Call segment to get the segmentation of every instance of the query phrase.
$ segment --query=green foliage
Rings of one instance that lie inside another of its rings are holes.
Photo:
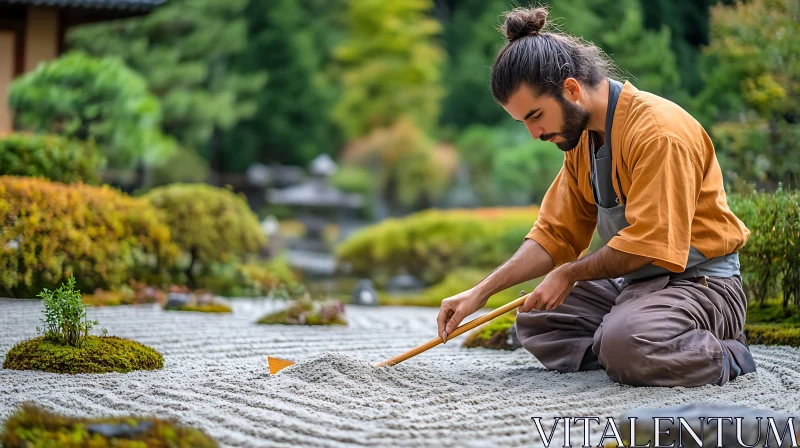
[[[462,346],[468,348],[475,348],[480,347],[498,350],[510,350],[511,348],[508,343],[509,332],[516,319],[516,309],[496,318],[472,331],[467,337]]]
[[[495,267],[507,259],[515,252],[534,223],[538,210],[532,207],[524,208],[461,210],[430,210],[416,213],[404,218],[388,219],[353,234],[337,248],[336,253],[339,260],[349,263],[354,275],[370,277],[378,284],[383,284],[393,275],[405,271],[422,279],[429,284],[439,283],[451,270],[461,267]]]
[[[107,186],[96,187],[79,184],[67,185],[29,177],[0,176],[0,287],[10,296],[32,297],[44,288],[53,288],[72,275],[76,276],[78,289],[92,292],[95,288],[115,289],[124,284],[140,270],[157,273],[167,269],[177,261],[178,249],[171,240],[169,228],[163,224],[156,210],[145,201],[127,196]]]
[[[456,144],[461,158],[465,163],[469,171],[473,186],[482,204],[499,205],[523,205],[540,202],[561,168],[564,155],[554,144],[531,139],[529,134],[522,129],[498,128],[491,128],[481,125],[473,125],[466,129]]]
[[[80,52],[72,52],[56,60],[39,65],[35,70],[16,79],[9,90],[9,103],[16,120],[16,127],[37,132],[54,133],[85,141],[94,140],[108,158],[110,167],[129,167],[141,161],[153,164],[163,161],[174,149],[174,143],[162,135],[160,128],[161,112],[158,99],[148,91],[145,81],[116,58],[109,57],[97,59]]]
[[[729,196],[729,203],[732,210],[750,229],[751,234],[747,242],[740,252],[743,280],[750,297],[758,300],[761,304],[780,293],[783,298],[783,309],[793,302],[800,316],[800,244],[796,244],[800,239],[800,198],[797,191],[786,191],[780,188],[775,193],[755,192]]]
[[[800,326],[784,324],[748,324],[743,328],[749,344],[778,345],[784,345],[794,347],[800,347]]]
[[[344,315],[345,311],[344,305],[341,302],[333,300],[323,302],[312,300],[307,297],[292,302],[283,310],[263,316],[257,323],[262,324],[303,325],[348,325]]]
[[[779,181],[791,186],[798,186],[797,174],[800,170],[800,128],[797,124],[800,119],[800,64],[797,57],[800,52],[800,42],[795,38],[800,32],[800,4],[793,0],[755,0],[748,2],[738,2],[732,6],[718,5],[711,10],[711,43],[706,49],[706,88],[696,99],[697,109],[703,111],[705,121],[714,123],[711,130],[727,179],[735,183],[739,181],[756,182],[773,189]]]
[[[341,96],[333,111],[333,117],[341,126],[349,138],[363,137],[376,128],[390,127],[399,118],[410,118],[419,128],[428,129],[436,123],[440,99],[443,93],[440,83],[444,54],[433,38],[440,32],[439,23],[427,16],[434,3],[430,0],[348,0],[347,13],[347,39],[335,52],[339,67],[338,79],[343,89]]]
[[[270,294],[283,285],[290,288],[298,286],[298,280],[288,263],[285,257],[276,257],[268,261],[255,260],[243,262],[212,263],[206,272],[197,278],[198,287],[209,290],[218,295],[229,297],[262,297]]]
[[[134,341],[111,336],[104,337],[88,336],[81,347],[75,347],[51,340],[46,337],[40,337],[19,343],[9,351],[3,364],[3,368],[18,370],[37,370],[49,372],[74,374],[85,373],[105,373],[114,372],[125,373],[137,370],[155,370],[163,367],[163,356],[153,349]]]
[[[65,183],[82,182],[90,184],[97,184],[100,179],[100,173],[106,163],[106,158],[92,142],[83,142],[54,135],[40,135],[17,133],[0,137],[0,175],[42,177],[52,180]]]
[[[266,241],[257,218],[250,208],[244,197],[225,189],[202,184],[173,184],[152,190],[142,197],[155,207],[163,211],[164,221],[169,227],[173,239],[184,252],[192,257],[188,270],[197,261],[207,266],[214,262],[233,261],[236,257],[259,251]],[[192,274],[188,271],[190,278]]]
[[[358,166],[376,173],[379,191],[386,202],[396,209],[414,210],[429,207],[442,197],[456,168],[453,158],[448,156],[446,147],[436,147],[431,139],[411,120],[400,119],[391,128],[375,130],[366,137],[355,141],[341,154],[345,165]]]
[[[149,181],[149,187],[154,187],[177,183],[201,183],[207,181],[209,177],[210,171],[208,161],[191,149],[180,148],[167,159],[164,163],[152,168],[151,178]]]
[[[89,332],[99,321],[88,321],[86,314],[85,305],[83,304],[80,291],[75,290],[75,279],[71,276],[68,280],[66,285],[62,284],[57,290],[51,291],[45,288],[39,296],[43,299],[43,312],[46,318],[42,321],[45,325],[44,332],[37,327],[37,332],[43,332],[47,340],[80,348],[88,336]]]
[[[192,312],[215,313],[231,313],[232,309],[228,305],[221,303],[201,303],[196,304],[188,304],[183,306],[179,308],[165,308],[166,310],[173,311],[188,311]]]
[[[244,12],[249,0],[210,0],[199,2],[188,0],[171,0],[147,15],[137,18],[75,27],[68,35],[68,45],[98,56],[116,55],[144,78],[150,91],[160,99],[163,110],[162,128],[166,134],[176,137],[181,146],[195,149],[219,163],[221,148],[208,145],[214,133],[230,129],[244,118],[253,116],[257,110],[255,97],[266,81],[265,67],[261,66],[253,71],[237,70],[233,65],[233,59],[244,52],[248,46],[247,33],[247,17]]]
[[[475,268],[457,268],[450,272],[438,283],[427,288],[417,295],[396,295],[380,294],[380,301],[382,305],[439,307],[443,300],[472,288],[488,276],[491,272],[490,268],[479,269]],[[520,290],[531,291],[540,283],[541,279],[536,279],[502,291],[489,298],[486,304],[487,308],[496,308],[504,305],[518,298]]]
[[[287,164],[306,165],[320,153],[332,154],[341,142],[340,132],[329,116],[339,90],[323,74],[325,65],[332,59],[333,46],[340,44],[345,6],[345,0],[276,0],[268,2],[249,1],[244,11],[247,18],[247,47],[233,59],[233,70],[249,73],[267,69],[269,73],[266,85],[255,94],[256,112],[252,117],[243,120],[224,135],[226,147],[236,148],[236,154],[231,156],[230,170],[242,171],[255,161],[272,161]],[[308,11],[314,11],[312,18]]]
[[[361,167],[344,165],[340,167],[334,175],[331,180],[332,185],[344,192],[360,194],[365,204],[363,210],[363,214],[371,217],[370,202],[374,197],[378,188],[376,176],[371,171]]]
[[[151,417],[122,416],[93,419],[74,418],[57,415],[46,411],[31,403],[25,403],[6,420],[4,428],[0,434],[0,445],[11,447],[42,448],[58,447],[63,448],[104,448],[108,447],[121,448],[166,448],[181,447],[216,448],[218,444],[199,430],[183,426],[172,420],[163,420]],[[106,437],[88,430],[92,424],[128,425],[134,427],[146,424],[150,428],[133,437]]]

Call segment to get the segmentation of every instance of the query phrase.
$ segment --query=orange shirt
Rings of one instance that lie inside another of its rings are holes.
[[[652,264],[680,273],[685,269],[690,247],[694,247],[709,259],[739,251],[749,236],[749,230],[732,212],[727,204],[722,175],[711,140],[700,124],[679,106],[665,99],[637,89],[627,81],[623,87],[615,110],[611,134],[613,182],[618,197],[626,199],[625,217],[630,224],[607,244],[620,251],[656,259]],[[588,131],[585,131],[579,144],[575,149],[566,153],[562,168],[544,197],[536,223],[526,237],[537,241],[551,255],[557,266],[576,259],[589,246],[598,218],[589,177],[590,169]]]

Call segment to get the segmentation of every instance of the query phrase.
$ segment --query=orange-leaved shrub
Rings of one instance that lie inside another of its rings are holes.
[[[44,287],[53,288],[71,275],[76,276],[78,289],[87,293],[97,288],[114,289],[127,282],[137,269],[166,270],[177,261],[179,250],[172,241],[169,229],[162,221],[157,210],[144,200],[131,197],[107,186],[97,187],[81,184],[68,185],[31,177],[0,176],[0,291],[12,296],[32,297]]]

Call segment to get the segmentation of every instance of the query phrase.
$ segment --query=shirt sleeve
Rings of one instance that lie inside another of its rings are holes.
[[[538,218],[530,232],[526,235],[526,239],[531,239],[539,243],[551,256],[557,266],[576,260],[583,250],[589,247],[597,219],[597,210],[594,204],[587,201],[579,190],[574,159],[575,155],[565,155],[564,164],[554,181],[544,196],[539,212]]]
[[[696,150],[673,137],[659,136],[642,145],[632,148],[628,164],[631,168],[631,186],[627,195],[628,199],[625,213],[626,219],[630,225],[609,241],[608,246],[623,252],[656,259],[653,264],[675,272],[684,272],[688,258],[691,241],[691,225],[702,186],[703,164]]]

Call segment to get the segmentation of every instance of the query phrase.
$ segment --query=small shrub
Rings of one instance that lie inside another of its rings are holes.
[[[163,212],[164,219],[171,231],[172,238],[188,257],[189,262],[184,271],[190,288],[197,285],[194,273],[194,265],[198,262],[203,270],[215,262],[223,263],[236,260],[240,257],[257,252],[264,246],[266,240],[256,216],[249,207],[244,197],[225,189],[202,184],[174,184],[150,190],[143,198]]]
[[[55,135],[37,135],[18,133],[0,137],[0,175],[42,177],[55,181],[64,183],[83,182],[89,184],[97,184],[100,179],[100,174],[106,162],[105,157],[93,143],[69,139]]]
[[[743,281],[749,296],[757,300],[762,304],[772,298],[781,295],[783,299],[782,306],[786,308],[793,303],[800,317],[800,237],[800,198],[797,191],[789,191],[779,188],[775,193],[769,193],[752,191],[744,194],[731,195],[729,201],[732,211],[747,225],[751,233],[747,242],[740,252]]]
[[[538,210],[534,207],[518,208],[491,208],[468,210],[428,210],[397,219],[389,219],[355,233],[338,246],[336,253],[339,260],[348,263],[351,267],[353,275],[372,278],[378,285],[385,284],[389,277],[405,271],[430,284],[438,283],[452,270],[462,267],[494,268],[509,258],[515,252],[534,223]]]
[[[164,271],[176,263],[179,251],[170,238],[169,228],[162,223],[156,209],[141,199],[133,198],[107,186],[97,187],[80,184],[67,185],[29,177],[0,176],[0,288],[13,297],[33,297],[44,288],[54,288],[71,275],[76,277],[78,290],[93,291],[97,288],[116,289],[143,270],[150,273]]]
[[[202,276],[197,278],[197,287],[207,289],[218,295],[229,297],[262,297],[270,294],[282,285],[289,287],[294,287],[299,283],[296,276],[284,257],[277,257],[267,261],[256,260],[243,262],[213,263]]]
[[[508,344],[509,332],[516,319],[516,309],[495,318],[491,321],[471,331],[462,345],[467,348],[475,348],[480,347],[498,350],[512,350],[513,348]]]
[[[25,403],[5,421],[5,427],[0,432],[0,445],[10,447],[45,448],[45,447],[80,448],[86,447],[99,448],[113,447],[122,448],[146,447],[153,448],[188,447],[205,448],[216,448],[218,444],[200,430],[183,426],[172,420],[163,420],[151,417],[129,416],[121,416],[93,419],[76,418],[57,415],[46,411],[31,403]]]
[[[44,306],[43,311],[45,315],[43,322],[45,324],[44,331],[40,331],[37,326],[37,331],[43,332],[48,340],[74,347],[80,348],[88,336],[89,332],[99,321],[89,321],[86,316],[85,306],[81,299],[81,293],[75,290],[75,277],[70,277],[66,285],[62,285],[55,291],[44,290],[40,295],[44,300]]]

